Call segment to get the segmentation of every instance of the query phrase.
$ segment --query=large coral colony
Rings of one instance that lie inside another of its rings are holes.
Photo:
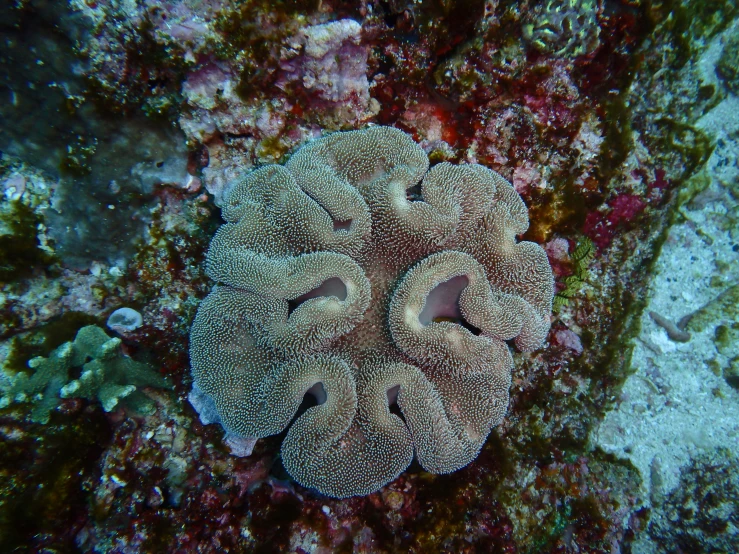
[[[219,420],[231,438],[254,439],[279,433],[290,426],[281,448],[284,467],[299,483],[332,497],[364,496],[381,488],[407,469],[414,457],[430,473],[451,473],[475,460],[492,428],[501,422],[507,408],[513,361],[507,341],[523,352],[540,348],[548,332],[554,285],[551,268],[544,250],[534,243],[515,240],[528,228],[528,212],[521,198],[504,178],[481,165],[440,163],[429,169],[429,158],[408,134],[391,127],[376,126],[362,130],[334,133],[306,144],[283,165],[266,165],[238,180],[225,198],[222,225],[212,240],[207,256],[207,272],[218,284],[200,306],[191,331],[192,399],[207,420]],[[304,395],[314,396],[314,406],[305,409]]]

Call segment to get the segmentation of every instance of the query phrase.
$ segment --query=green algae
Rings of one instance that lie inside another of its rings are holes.
[[[739,390],[739,356],[733,358],[729,361],[729,365],[723,370],[723,377],[729,386],[735,389]]]
[[[0,282],[11,282],[30,276],[36,269],[47,268],[54,263],[55,259],[49,252],[41,248],[38,238],[38,227],[42,222],[42,218],[30,207],[19,201],[11,201],[10,210],[3,213],[0,220],[11,233],[0,235]]]
[[[640,129],[645,141],[664,158],[662,163],[678,170],[679,176],[674,179],[680,183],[679,204],[685,204],[706,188],[710,181],[703,167],[716,146],[706,133],[691,123],[701,114],[709,110],[721,100],[722,95],[712,83],[701,83],[695,62],[706,49],[711,39],[724,30],[739,12],[734,2],[707,3],[696,0],[669,0],[650,3],[645,13],[655,29],[656,41],[664,43],[665,56],[659,67],[653,66],[653,70],[662,75],[658,80],[654,76],[655,93],[666,87],[653,102],[652,114],[662,113],[659,117],[649,117],[650,123],[646,128]]]
[[[570,258],[573,265],[573,274],[567,277],[563,281],[565,288],[555,295],[553,303],[553,311],[556,313],[564,306],[568,305],[572,297],[579,293],[583,285],[588,280],[588,267],[595,257],[596,253],[595,245],[589,238],[583,237],[578,243]]]
[[[659,131],[656,143],[661,151],[678,154],[684,165],[682,174],[690,177],[686,183],[686,187],[680,192],[682,202],[686,201],[705,188],[704,182],[708,178],[700,174],[700,170],[711,155],[715,146],[706,133],[694,126],[669,117],[663,117],[654,121]]]
[[[659,546],[656,553],[689,552],[736,552],[739,547],[739,535],[734,531],[739,525],[739,515],[736,510],[739,499],[739,460],[729,449],[720,448],[699,454],[681,471],[680,482],[655,509],[649,525],[649,532],[655,544]]]
[[[728,355],[732,346],[739,344],[739,321],[730,325],[719,325],[714,332],[714,344],[716,345],[719,352],[724,355]]]
[[[46,425],[20,427],[6,421],[0,431],[4,445],[0,450],[0,540],[0,552],[28,551],[34,537],[45,536],[45,552],[67,552],[73,542],[78,523],[88,509],[89,491],[89,476],[95,473],[102,452],[110,437],[110,426],[100,412],[82,412],[77,418],[55,417]]]
[[[651,17],[658,23],[662,25],[666,31],[670,33],[674,47],[673,55],[677,68],[681,68],[692,59],[696,58],[699,50],[703,48],[709,39],[726,29],[739,12],[739,6],[734,2],[705,2],[701,0],[657,0],[651,3]]]
[[[267,137],[261,140],[255,152],[260,159],[266,159],[271,160],[271,163],[285,163],[290,147],[278,136],[273,137]]]
[[[694,313],[687,324],[687,330],[694,332],[702,332],[709,326],[722,320],[726,320],[739,322],[739,283],[737,283],[727,289],[711,301]]]
[[[716,369],[715,374],[723,377],[727,384],[735,389],[739,388],[739,320],[736,320],[730,324],[721,324],[715,328],[713,341],[719,353],[728,359],[723,365],[717,360],[711,360],[715,363]]]
[[[696,59],[711,37],[725,28],[736,9],[727,7],[726,3],[707,4],[694,0],[669,0],[646,3],[640,13],[641,24],[654,35],[654,40],[665,52],[661,65],[652,67],[652,71],[665,75],[653,82],[659,86],[653,89],[661,97],[652,99],[651,115],[647,115],[648,125],[641,117],[636,124],[643,140],[650,148],[661,165],[679,169],[679,176],[672,178],[681,183],[681,203],[688,201],[704,187],[700,177],[693,177],[701,168],[712,152],[714,145],[704,131],[687,122],[686,118],[696,106],[708,109],[720,100],[720,95],[710,83],[686,91],[695,102],[689,102],[679,87],[684,74],[680,70],[690,59]],[[641,70],[642,56],[634,56],[618,89],[623,92],[606,103],[605,141],[601,144],[604,175],[611,175],[624,162],[632,147],[632,122],[635,100],[629,91],[633,78]],[[660,87],[668,88],[659,94]],[[655,118],[656,113],[664,114]]]
[[[735,93],[739,93],[739,33],[732,33],[724,45],[721,56],[718,62],[716,69],[718,74],[722,79],[728,89]]]
[[[725,289],[721,294],[692,314],[687,322],[686,329],[692,332],[701,332],[715,325],[712,340],[719,354],[724,357],[724,363],[715,358],[704,361],[715,375],[723,377],[728,385],[734,388],[739,388],[739,355],[737,355],[737,344],[739,344],[739,283]]]

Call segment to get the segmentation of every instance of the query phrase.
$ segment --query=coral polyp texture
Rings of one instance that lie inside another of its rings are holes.
[[[290,427],[281,447],[284,467],[300,484],[335,498],[371,494],[403,473],[415,456],[425,470],[436,474],[455,472],[475,459],[491,430],[503,418],[507,408],[513,358],[506,340],[525,352],[541,347],[548,332],[553,293],[552,270],[542,247],[515,239],[528,229],[527,208],[512,186],[498,174],[482,166],[442,163],[429,169],[429,158],[410,136],[393,127],[334,133],[306,144],[283,166],[271,165],[255,170],[233,186],[223,208],[224,225],[215,233],[207,257],[207,272],[218,284],[200,306],[191,331],[191,362],[196,390],[210,400],[230,437],[263,438]],[[314,396],[317,404],[300,413],[306,393]]]

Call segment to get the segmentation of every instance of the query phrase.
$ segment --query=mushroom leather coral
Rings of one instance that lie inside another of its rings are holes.
[[[284,166],[270,165],[252,172],[233,186],[223,208],[224,225],[215,233],[207,257],[207,273],[219,283],[200,306],[191,333],[191,364],[196,387],[212,400],[222,424],[231,436],[256,438],[277,434],[290,426],[282,445],[283,466],[301,484],[336,498],[370,494],[390,482],[407,468],[415,455],[427,472],[451,473],[474,461],[491,430],[505,416],[513,361],[506,340],[525,352],[541,346],[548,331],[553,292],[553,275],[543,248],[514,238],[528,229],[527,208],[509,183],[495,172],[478,165],[429,164],[426,154],[406,133],[390,127],[372,127],[365,130],[335,133],[304,145]],[[318,402],[295,418],[307,392]]]

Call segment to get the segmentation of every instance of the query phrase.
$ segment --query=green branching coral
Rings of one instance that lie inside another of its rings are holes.
[[[144,386],[170,388],[168,382],[149,366],[123,356],[120,351],[120,339],[110,337],[99,327],[92,325],[81,328],[73,341],[65,343],[51,353],[48,358],[38,357],[29,360],[28,365],[32,373],[20,372],[13,375],[0,375],[0,408],[15,403],[32,403],[30,418],[35,423],[47,423],[52,410],[58,406],[62,398],[82,398],[99,401],[106,413],[112,411],[123,401],[130,408],[138,412],[151,412],[154,404],[137,388]],[[69,379],[75,368],[79,371],[78,379]]]

